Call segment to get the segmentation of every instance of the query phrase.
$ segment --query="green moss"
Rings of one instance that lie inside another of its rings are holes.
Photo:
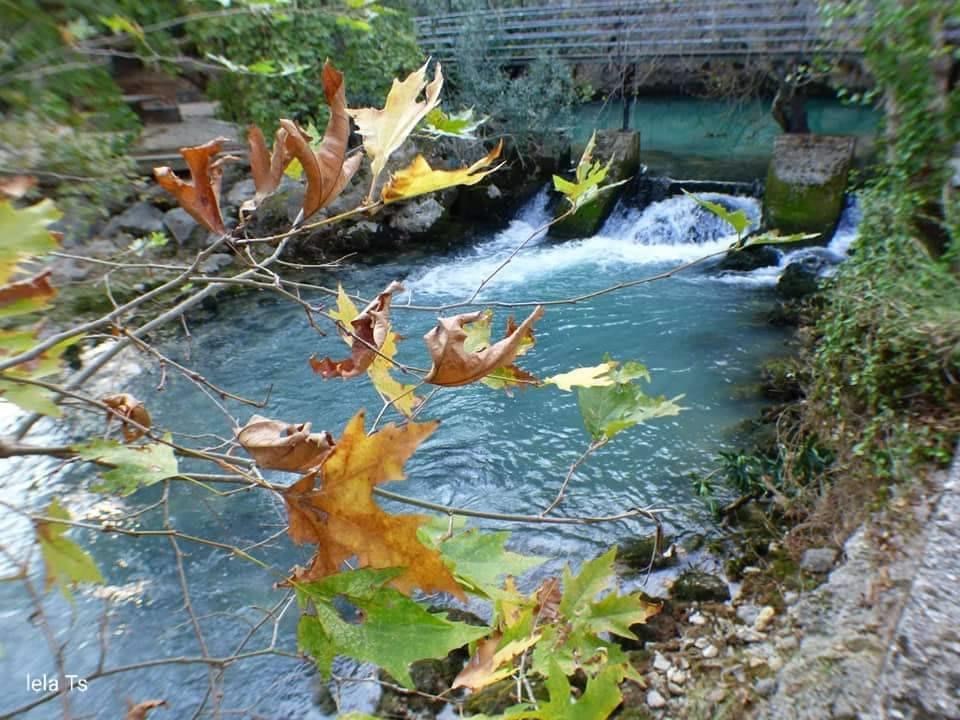
[[[764,199],[764,217],[767,225],[780,231],[785,234],[807,232],[821,233],[821,240],[828,239],[832,233],[842,210],[847,177],[847,172],[836,175],[827,182],[820,185],[801,185],[784,181],[777,177],[772,168],[767,177]]]

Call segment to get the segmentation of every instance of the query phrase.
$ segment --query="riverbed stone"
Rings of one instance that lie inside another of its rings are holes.
[[[802,557],[800,565],[801,569],[812,573],[823,574],[829,572],[833,567],[836,561],[837,555],[837,551],[832,548],[810,548],[805,551]]]
[[[715,575],[698,570],[687,570],[677,578],[672,587],[671,592],[673,600],[691,602],[725,602],[731,598],[729,587],[723,579]]]
[[[149,203],[145,202],[137,202],[118,215],[110,219],[104,227],[100,234],[106,237],[111,237],[122,232],[129,233],[135,237],[141,237],[154,232],[162,232],[164,228],[164,213]]]
[[[594,160],[606,163],[612,158],[612,162],[603,184],[612,184],[635,176],[640,168],[640,134],[635,131],[601,130],[596,132],[596,144],[593,156]],[[551,227],[550,234],[555,237],[564,239],[583,238],[595,235],[600,229],[615,205],[623,186],[599,193],[597,197],[579,209],[577,213],[564,219]],[[564,199],[558,207],[557,215],[566,211],[569,205]]]
[[[820,233],[818,243],[827,244],[838,222],[844,203],[844,194],[856,144],[856,138],[807,134],[785,134],[776,138],[766,181],[763,206],[764,225],[785,234],[798,233]]]
[[[781,253],[774,248],[769,246],[751,246],[738,251],[731,251],[717,264],[716,269],[723,271],[748,272],[765,267],[776,266],[780,261]]]
[[[185,247],[194,247],[202,244],[207,235],[207,231],[182,208],[175,208],[163,214],[163,225],[174,238],[178,246]]]
[[[827,263],[822,257],[815,255],[807,255],[802,258],[790,263],[781,274],[777,284],[777,292],[783,298],[789,300],[801,299],[817,292],[819,288],[819,280],[827,267]]]
[[[444,215],[445,209],[435,197],[425,197],[407,202],[401,210],[391,217],[389,222],[391,230],[408,236],[422,235],[431,229]]]

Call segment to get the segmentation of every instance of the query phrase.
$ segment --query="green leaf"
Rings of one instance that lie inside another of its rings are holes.
[[[408,665],[420,659],[445,657],[450,651],[489,634],[491,628],[473,626],[448,620],[443,614],[429,612],[419,604],[394,589],[384,586],[397,571],[356,570],[337,574],[318,582],[299,586],[298,590],[312,600],[315,616],[303,615],[297,633],[301,648],[316,659],[320,673],[328,674],[334,656],[341,655],[376,664],[406,687],[414,688]],[[343,596],[358,610],[362,619],[358,622],[351,622],[344,619],[332,602],[335,596]]]
[[[551,662],[546,685],[550,697],[549,702],[542,704],[535,715],[527,714],[523,717],[537,717],[546,720],[605,720],[621,703],[623,699],[618,686],[622,676],[617,667],[608,667],[589,679],[583,695],[575,702],[571,696],[571,687],[565,673],[556,662]]]
[[[645,394],[640,387],[632,383],[627,384],[620,383],[607,387],[583,387],[578,389],[578,402],[585,427],[593,440],[609,439],[626,429],[655,418],[678,415],[683,408],[676,403],[683,395],[668,400],[664,396],[652,397]]]
[[[72,602],[72,594],[69,586],[75,583],[83,582],[100,583],[105,582],[92,557],[65,535],[70,525],[39,519],[35,524],[35,528],[45,566],[45,589],[49,590],[53,585],[57,585],[65,597]],[[70,520],[70,513],[54,498],[46,512],[47,517],[63,520]]]
[[[746,229],[750,226],[750,219],[742,210],[730,211],[718,203],[705,200],[692,193],[684,190],[685,194],[692,198],[695,202],[732,226],[738,236],[741,236]]]
[[[553,176],[554,187],[559,192],[571,203],[574,213],[594,199],[599,193],[624,184],[628,179],[603,186],[600,185],[606,178],[612,164],[613,158],[605,165],[598,161],[594,162],[592,157],[595,147],[596,133],[594,132],[587,144],[575,171],[575,181],[571,182],[557,175]]]
[[[135,446],[126,445],[113,440],[103,440],[97,439],[73,448],[81,458],[104,465],[112,466],[112,469],[101,474],[103,482],[92,487],[94,491],[111,493],[125,496],[134,492],[140,488],[154,484],[162,480],[179,474],[178,464],[172,448],[168,445],[157,443]],[[165,439],[170,440],[169,434]]]
[[[260,60],[248,66],[248,70],[252,73],[260,75],[269,75],[277,73],[277,68],[275,64],[269,60]]]
[[[808,241],[820,237],[820,233],[798,233],[786,235],[782,235],[776,230],[772,230],[767,232],[752,236],[743,243],[742,247],[747,247],[763,245],[785,244]]]
[[[584,624],[594,633],[608,632],[627,638],[636,639],[635,635],[630,629],[630,625],[645,623],[648,618],[659,612],[660,606],[648,601],[638,594],[622,595],[611,593],[601,600],[590,605],[588,614],[584,616]]]
[[[563,591],[559,608],[560,612],[569,620],[573,620],[588,607],[589,603],[601,592],[611,586],[614,581],[614,563],[616,555],[616,548],[612,548],[607,552],[583,564],[578,575],[574,576],[568,566],[564,568],[563,577]]]
[[[489,119],[488,115],[475,120],[473,108],[465,109],[458,113],[448,114],[439,108],[435,108],[425,115],[421,128],[423,134],[432,137],[448,136],[463,139],[476,139],[475,133],[478,128]]]
[[[16,405],[27,412],[40,414],[52,417],[62,417],[62,410],[54,401],[54,393],[41,387],[8,381],[0,379],[0,398]]]
[[[62,215],[48,198],[33,205],[22,208],[16,208],[7,200],[0,201],[0,283],[6,282],[18,264],[26,258],[50,252],[58,247],[58,241],[47,228],[51,224],[57,221]]]
[[[434,538],[426,538],[440,551],[445,563],[450,567],[458,581],[470,591],[495,600],[503,595],[502,578],[506,575],[519,576],[544,562],[546,558],[517,554],[506,549],[505,545],[510,536],[509,531],[489,532],[472,529],[453,536],[438,544]]]
[[[115,34],[128,34],[142,41],[144,40],[144,32],[140,25],[126,17],[118,15],[114,15],[109,17],[100,17],[101,22],[105,25]]]

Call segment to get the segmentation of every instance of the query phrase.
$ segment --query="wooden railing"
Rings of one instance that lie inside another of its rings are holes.
[[[424,50],[446,61],[455,60],[456,49],[464,33],[483,33],[491,56],[505,63],[522,63],[548,53],[572,60],[640,59],[645,57],[788,56],[807,55],[819,50],[831,52],[857,52],[855,34],[850,26],[826,28],[820,17],[816,0],[581,0],[540,0],[523,6],[417,17],[416,22],[418,39]]]

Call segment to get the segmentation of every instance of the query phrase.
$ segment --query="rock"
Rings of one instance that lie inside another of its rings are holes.
[[[765,606],[759,613],[754,622],[754,628],[759,631],[765,631],[769,626],[775,617],[775,609],[770,606]]]
[[[685,694],[685,692],[683,688],[676,684],[671,682],[667,682],[667,688],[671,695],[677,696],[681,696]]]
[[[819,288],[819,278],[827,265],[823,259],[815,255],[808,255],[796,261],[792,262],[785,268],[778,281],[776,289],[780,296],[786,299],[799,299],[817,292]]]
[[[754,688],[758,694],[763,697],[770,697],[776,690],[777,686],[777,682],[775,678],[761,678],[756,681]]]
[[[301,210],[305,191],[305,185],[284,175],[277,190],[262,201],[255,214],[255,229],[258,234],[268,234],[288,229]]]
[[[833,233],[843,208],[844,194],[856,144],[855,138],[806,134],[785,134],[776,138],[767,177],[763,205],[764,224],[785,234],[805,232],[820,233],[819,243],[826,244]]]
[[[199,225],[186,211],[178,207],[163,213],[163,225],[171,234],[180,247],[191,247],[200,246],[204,241],[207,235],[207,230]]]
[[[751,603],[745,603],[747,604],[739,605],[736,609],[736,615],[744,624],[752,626],[760,613],[760,608]]]
[[[717,647],[711,644],[702,650],[702,654],[705,659],[711,659],[717,657],[719,653],[719,651]]]
[[[689,616],[689,621],[692,625],[701,626],[706,624],[707,620],[702,614],[698,613],[694,613]]]
[[[684,685],[687,679],[687,673],[681,669],[675,668],[671,668],[667,673],[667,677],[668,681],[677,685]]]
[[[433,227],[444,215],[445,209],[435,197],[426,197],[407,202],[400,211],[391,217],[389,223],[391,229],[407,236],[420,235],[425,233]]]
[[[516,681],[512,678],[506,678],[471,694],[464,700],[463,709],[466,715],[482,714],[492,716],[502,714],[508,707],[517,704],[516,689]],[[548,693],[542,680],[535,676],[529,680],[535,697],[539,700],[544,701],[548,699]],[[400,714],[391,717],[408,717],[408,715]]]
[[[230,255],[225,253],[214,253],[203,260],[199,267],[200,271],[206,274],[215,274],[220,270],[232,264],[234,258]]]
[[[716,269],[723,271],[748,272],[765,267],[776,266],[780,263],[781,254],[778,250],[769,246],[761,245],[744,248],[738,251],[731,251],[717,264]]]
[[[667,703],[666,699],[655,689],[650,689],[646,695],[646,702],[649,707],[653,709],[659,709],[665,707]]]
[[[655,655],[653,663],[653,668],[658,671],[664,673],[668,671],[672,666],[669,660],[660,653],[658,651]]]
[[[110,219],[104,227],[100,234],[106,237],[111,237],[121,232],[129,233],[135,237],[142,237],[154,232],[164,232],[164,213],[152,205],[146,202],[138,202],[128,208],[118,215]]]
[[[674,583],[671,592],[673,599],[686,602],[724,602],[730,599],[730,592],[727,583],[717,576],[697,570],[687,570],[678,577]]]
[[[239,208],[243,202],[254,197],[256,191],[254,181],[250,178],[241,180],[231,187],[229,191],[224,196],[224,204],[231,207]]]
[[[678,559],[675,551],[663,552],[671,543],[670,537],[654,533],[649,535],[630,538],[619,544],[617,548],[617,564],[619,572],[627,577],[641,573],[646,573],[650,567],[656,569],[676,565]]]
[[[812,548],[805,551],[801,559],[800,568],[808,572],[820,574],[828,573],[833,567],[837,557],[837,551],[832,548]]]
[[[640,133],[635,131],[601,130],[596,132],[596,145],[593,158],[605,162],[613,158],[604,184],[616,183],[636,175],[640,166]],[[568,217],[551,227],[550,234],[555,237],[564,239],[589,237],[596,234],[616,204],[621,188],[600,193],[597,197],[578,210],[576,214]],[[567,204],[564,200],[557,214],[567,211]]]

